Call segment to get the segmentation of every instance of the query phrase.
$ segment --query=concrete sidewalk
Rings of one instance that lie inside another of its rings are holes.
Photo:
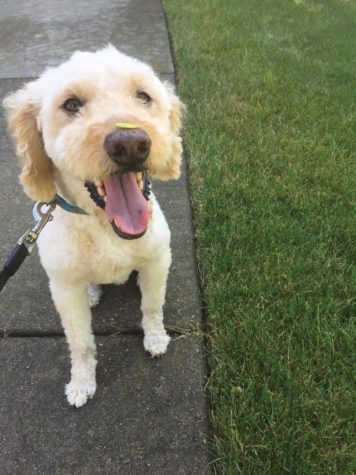
[[[165,323],[173,338],[166,356],[161,360],[152,359],[144,352],[140,327],[139,294],[133,277],[125,287],[107,286],[101,303],[94,313],[94,326],[98,347],[97,392],[94,399],[81,409],[75,410],[67,404],[63,386],[69,379],[69,357],[61,326],[49,294],[47,279],[35,254],[27,260],[17,275],[11,279],[0,296],[0,471],[2,475],[13,474],[203,474],[208,473],[209,454],[206,439],[208,435],[207,406],[204,391],[206,372],[203,343],[199,330],[202,325],[201,308],[195,266],[190,208],[185,169],[180,182],[154,183],[154,190],[171,226],[173,258],[165,309]],[[162,78],[175,80],[164,17],[159,0],[61,0],[22,0],[0,2],[0,98],[42,72],[46,66],[59,64],[76,49],[95,50],[110,42],[123,51],[151,64]],[[0,202],[0,265],[11,250],[16,241],[32,223],[31,204],[22,191],[17,178],[19,170],[12,146],[6,134],[4,117],[0,116],[0,186],[2,191]]]

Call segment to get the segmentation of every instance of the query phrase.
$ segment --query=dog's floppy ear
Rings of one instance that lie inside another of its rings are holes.
[[[170,126],[171,132],[173,136],[172,151],[172,155],[170,163],[169,170],[167,175],[167,179],[178,179],[180,176],[180,170],[182,154],[182,140],[180,136],[182,121],[183,112],[185,111],[185,106],[175,94],[172,85],[168,83],[165,84],[169,94],[170,104],[170,110],[169,114]]]
[[[38,117],[41,101],[36,82],[31,82],[16,92],[11,94],[5,98],[3,104],[7,113],[8,127],[16,146],[16,152],[22,163],[22,171],[20,175],[20,181],[23,186],[25,193],[32,199],[36,201],[50,201],[55,196],[54,173],[53,164],[45,152],[40,132],[38,128]]]

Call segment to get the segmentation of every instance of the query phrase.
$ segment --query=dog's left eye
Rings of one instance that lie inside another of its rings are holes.
[[[145,92],[143,91],[139,91],[136,93],[136,97],[141,100],[147,104],[150,104],[152,102],[152,98]]]
[[[79,111],[83,104],[82,103],[79,99],[75,98],[69,98],[64,102],[63,107],[66,111],[73,113],[75,113]]]

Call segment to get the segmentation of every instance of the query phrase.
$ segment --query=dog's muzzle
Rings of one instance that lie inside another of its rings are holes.
[[[92,182],[86,182],[86,186],[94,202],[103,209],[116,234],[125,239],[136,239],[142,237],[147,229],[152,210],[150,200],[150,186],[146,170],[143,165],[149,155],[151,147],[151,140],[147,133],[135,124],[125,123],[114,124],[118,129],[107,135],[104,141],[104,148],[109,157],[119,166],[117,172],[103,179]]]

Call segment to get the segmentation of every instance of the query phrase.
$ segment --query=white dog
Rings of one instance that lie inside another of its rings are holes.
[[[147,175],[164,180],[179,178],[182,148],[180,135],[182,104],[174,94],[171,86],[160,81],[150,67],[117,51],[112,45],[95,53],[76,52],[69,60],[58,67],[46,70],[40,78],[7,97],[4,102],[8,117],[8,124],[23,166],[20,180],[26,193],[32,200],[49,202],[55,198],[68,203],[69,211],[57,206],[54,212],[54,219],[45,228],[38,241],[41,262],[48,275],[53,300],[60,315],[71,353],[71,382],[65,387],[69,404],[79,407],[95,394],[96,347],[92,332],[90,307],[98,303],[100,296],[99,284],[124,283],[132,271],[137,269],[142,297],[141,309],[143,314],[144,347],[153,357],[165,354],[170,338],[164,329],[162,308],[165,300],[166,284],[171,259],[170,244],[170,232],[161,210],[148,185]],[[87,214],[77,214],[70,211],[79,211]]]

